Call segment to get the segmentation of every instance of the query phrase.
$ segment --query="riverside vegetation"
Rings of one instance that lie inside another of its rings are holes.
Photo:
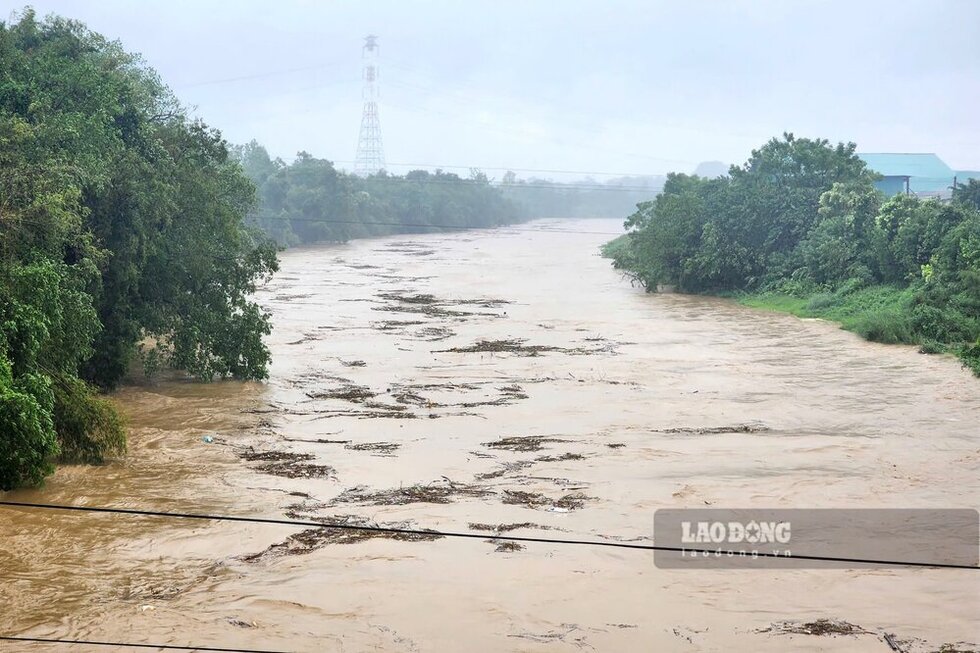
[[[872,186],[876,177],[855,154],[855,145],[805,139],[786,134],[753,151],[745,165],[732,167],[728,176],[711,179],[671,173],[656,199],[640,204],[624,224],[631,232],[605,245],[603,254],[650,291],[665,283],[683,292],[733,295],[747,305],[833,320],[868,339],[880,342],[918,344],[924,353],[953,352],[975,373],[980,376],[980,181],[955,186],[950,203],[902,195],[887,198]]]
[[[58,460],[98,462],[125,449],[124,430],[117,413],[98,391],[115,388],[139,356],[150,368],[168,364],[206,380],[214,377],[263,378],[270,355],[261,338],[270,331],[269,319],[249,297],[258,282],[277,269],[276,246],[256,231],[246,228],[243,221],[253,202],[254,190],[217,131],[191,118],[151,69],[137,57],[74,21],[54,17],[41,21],[28,9],[10,24],[0,23],[0,490],[40,482]]]
[[[415,171],[399,177],[382,172],[365,179],[336,170],[331,163],[301,152],[291,165],[273,159],[258,143],[230,146],[217,130],[192,117],[157,75],[142,59],[75,21],[56,16],[41,20],[28,8],[8,23],[0,22],[0,491],[41,482],[58,461],[98,463],[125,450],[125,430],[113,406],[99,393],[118,387],[135,362],[151,372],[165,365],[206,381],[216,378],[265,379],[271,354],[262,339],[271,331],[270,318],[250,298],[258,284],[278,270],[277,250],[290,245],[437,229],[498,226],[526,218],[528,212],[476,170],[466,179],[450,173]]]

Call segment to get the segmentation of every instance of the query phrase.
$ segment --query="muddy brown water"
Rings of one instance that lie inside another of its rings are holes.
[[[125,459],[102,467],[63,467],[40,489],[7,493],[4,499],[397,525],[651,543],[653,511],[660,507],[977,507],[980,494],[980,384],[951,359],[864,342],[830,324],[757,311],[717,298],[643,294],[596,255],[604,234],[619,229],[619,221],[539,221],[519,228],[386,238],[285,252],[280,273],[258,296],[275,318],[268,383],[160,381],[127,387],[114,397],[130,424],[130,450]],[[649,552],[537,544],[516,550],[480,540],[355,538],[285,527],[0,509],[0,634],[302,651],[888,651],[880,633],[893,633],[908,651],[937,651],[943,644],[979,641],[980,576],[966,571],[917,569],[753,571],[660,570]],[[816,635],[772,625],[821,619],[846,620],[866,633]],[[66,646],[0,642],[3,651],[62,651]]]

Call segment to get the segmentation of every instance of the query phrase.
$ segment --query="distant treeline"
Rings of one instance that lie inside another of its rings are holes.
[[[519,180],[511,171],[497,184],[475,168],[466,178],[450,172],[417,170],[399,176],[383,172],[363,178],[337,169],[331,162],[301,151],[291,163],[272,158],[266,148],[254,141],[234,149],[234,154],[257,189],[259,201],[249,219],[283,246],[329,241],[340,242],[352,239],[399,233],[430,233],[443,230],[499,226],[540,217],[623,217],[634,211],[638,202],[654,197],[663,183],[655,177],[620,178],[603,184],[590,181],[564,184],[541,179]]]
[[[517,206],[503,195],[484,175],[476,173],[466,179],[451,173],[416,170],[402,176],[390,175],[384,172],[367,177],[361,177],[336,169],[331,162],[302,152],[289,165],[278,159],[272,159],[264,147],[254,141],[236,149],[236,155],[246,173],[258,189],[259,202],[250,217],[260,228],[284,246],[325,241],[339,241],[397,233],[429,233],[449,229],[496,226],[514,223],[523,218]]]
[[[169,365],[208,380],[216,376],[263,378],[270,355],[261,338],[270,330],[268,318],[250,298],[257,280],[271,274],[277,266],[275,245],[243,226],[255,192],[216,130],[190,118],[153,71],[138,58],[77,22],[54,17],[40,22],[29,9],[11,24],[0,23],[0,490],[40,482],[58,460],[97,462],[125,448],[123,428],[114,408],[96,390],[115,387],[141,354],[146,366]]]
[[[874,341],[918,344],[926,352],[952,351],[980,376],[980,182],[955,187],[950,204],[903,195],[886,197],[872,186],[876,177],[855,154],[855,144],[830,145],[826,140],[799,139],[787,134],[754,151],[745,165],[731,168],[729,177],[707,179],[681,174],[669,175],[662,193],[643,205],[625,222],[630,233],[605,247],[615,264],[652,291],[664,284],[685,292],[734,293],[750,304],[832,319]]]

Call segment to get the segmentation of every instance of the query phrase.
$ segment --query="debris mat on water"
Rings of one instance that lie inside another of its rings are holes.
[[[415,503],[449,504],[459,497],[476,498],[485,497],[494,493],[490,490],[483,487],[450,481],[438,481],[428,484],[420,484],[384,490],[372,490],[364,486],[357,486],[346,490],[332,500],[330,504],[354,503],[372,505],[403,505]]]
[[[774,623],[768,628],[759,630],[760,633],[797,634],[819,636],[854,635],[867,634],[871,632],[857,625],[841,620],[822,618],[810,622],[786,621]]]
[[[550,443],[565,443],[570,441],[564,439],[548,436],[513,436],[505,437],[495,441],[483,443],[483,446],[494,449],[503,449],[520,452],[537,452],[544,448],[542,445]]]
[[[716,427],[680,427],[660,429],[655,432],[675,434],[693,434],[697,435],[712,434],[741,433],[756,433],[767,432],[771,430],[769,427],[757,424],[741,424],[737,425]]]
[[[365,442],[367,443],[346,444],[345,449],[357,451],[364,451],[373,452],[379,455],[391,456],[401,445],[397,443],[385,442]]]
[[[331,524],[402,529],[417,529],[416,523],[409,521],[386,523],[375,523],[365,517],[354,515],[344,515],[327,518],[314,518],[314,521],[322,521],[326,526],[322,528],[311,528],[292,535],[282,542],[271,545],[263,551],[240,557],[243,561],[253,563],[266,559],[291,555],[303,555],[332,544],[352,544],[371,539],[380,538],[412,542],[437,540],[444,536],[434,533],[409,533],[341,528],[330,528]]]
[[[331,478],[335,472],[334,468],[326,465],[320,465],[307,462],[315,458],[313,454],[287,452],[274,450],[264,451],[258,451],[250,446],[237,452],[238,457],[249,462],[258,462],[263,463],[255,467],[256,471],[267,474],[289,478]]]
[[[582,508],[587,500],[592,498],[580,493],[567,494],[558,499],[552,499],[540,493],[510,490],[504,490],[503,504],[520,505],[533,509],[544,508],[555,508],[565,510],[573,510]]]
[[[313,391],[308,391],[304,394],[311,399],[340,399],[356,403],[363,402],[376,396],[376,393],[365,386],[349,383],[332,389]]]

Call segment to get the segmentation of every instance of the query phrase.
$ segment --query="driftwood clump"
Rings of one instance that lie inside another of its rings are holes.
[[[469,530],[485,531],[497,533],[503,533],[521,529],[548,529],[549,527],[530,522],[526,522],[505,524],[491,524],[472,522],[468,524]]]
[[[509,339],[505,340],[480,340],[472,345],[441,350],[437,353],[511,353],[522,356],[537,356],[544,352],[566,351],[561,347],[546,345],[526,345],[526,339]]]
[[[306,396],[312,399],[339,399],[357,403],[363,402],[376,396],[376,393],[371,390],[367,387],[351,383],[346,383],[338,387],[325,390],[311,391],[305,392]]]
[[[238,452],[239,457],[249,462],[262,462],[254,469],[262,473],[289,478],[329,478],[334,475],[335,469],[326,465],[320,465],[307,462],[316,458],[312,454],[287,452],[274,450],[266,451],[257,451],[252,447],[248,447]]]
[[[770,627],[757,632],[769,632],[781,634],[796,634],[818,636],[854,635],[867,634],[871,632],[861,627],[842,620],[828,619],[824,618],[809,622],[786,621],[774,623]]]
[[[484,398],[477,400],[445,403],[428,398],[423,393],[427,391],[440,391],[469,392],[483,390],[489,383],[474,384],[470,383],[455,383],[450,382],[439,384],[397,384],[388,389],[388,393],[400,404],[417,406],[430,409],[437,408],[473,408],[487,406],[499,406],[508,405],[529,397],[519,385],[514,384],[496,387],[497,397],[492,397],[491,390],[484,391]]]
[[[543,353],[556,352],[571,355],[590,355],[606,353],[615,353],[616,343],[606,342],[600,346],[578,347],[564,347],[549,345],[532,345],[526,344],[526,339],[517,338],[513,339],[489,340],[479,340],[472,345],[435,351],[432,353],[510,353],[517,356],[534,357]]]
[[[748,433],[757,433],[770,431],[770,428],[762,425],[752,424],[742,424],[738,425],[715,427],[680,427],[661,429],[657,431],[662,433],[704,435],[705,434]]]
[[[371,491],[368,487],[359,486],[346,490],[331,501],[331,505],[353,503],[372,505],[403,505],[415,503],[449,504],[459,497],[476,498],[492,495],[492,491],[483,487],[450,481],[442,481],[428,484],[421,484],[384,490]]]
[[[525,461],[513,461],[501,463],[498,468],[492,471],[479,474],[475,476],[476,480],[486,481],[502,477],[507,474],[513,474],[533,465],[533,461],[523,460]]]
[[[430,317],[453,318],[465,318],[477,316],[486,317],[502,317],[503,314],[455,310],[451,307],[470,306],[481,308],[497,308],[509,302],[504,300],[488,299],[454,300],[440,299],[430,294],[402,294],[395,292],[385,292],[376,294],[381,299],[389,303],[382,306],[373,307],[371,310],[419,314]]]
[[[504,541],[488,540],[488,542],[496,544],[495,552],[515,552],[524,550],[526,547],[520,543],[512,541]]]
[[[551,443],[559,443],[570,442],[567,440],[546,436],[511,436],[502,438],[500,440],[484,443],[483,446],[494,449],[503,449],[520,452],[534,452],[542,450],[544,444]]]
[[[534,509],[549,507],[559,508],[567,510],[573,510],[582,508],[587,500],[592,498],[580,493],[574,493],[566,495],[558,499],[552,499],[542,494],[532,492],[505,490],[503,500],[504,504],[519,505]]]
[[[581,460],[585,458],[583,454],[572,453],[568,452],[558,456],[544,456],[536,458],[534,462],[560,462],[574,460]]]
[[[400,448],[400,444],[388,442],[365,442],[367,443],[346,444],[345,449],[357,451],[367,451],[375,453],[378,455],[391,456],[393,452]]]
[[[416,529],[413,522],[376,523],[364,517],[356,515],[346,515],[327,518],[314,518],[326,526],[318,528],[311,528],[292,535],[282,542],[274,544],[260,552],[241,557],[244,562],[258,562],[268,558],[308,554],[316,550],[332,544],[353,544],[371,539],[381,538],[408,542],[431,541],[444,537],[436,533],[414,533],[394,532],[374,529],[392,528],[397,529]],[[336,525],[341,527],[330,527]]]

